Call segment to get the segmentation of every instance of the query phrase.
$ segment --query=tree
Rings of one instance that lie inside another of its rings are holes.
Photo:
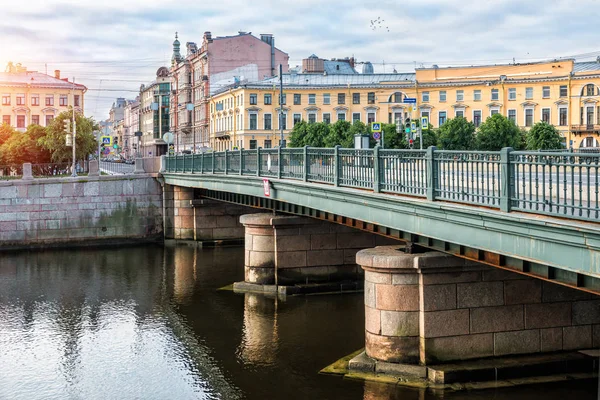
[[[324,140],[324,147],[333,147],[339,145],[344,148],[349,148],[353,147],[353,137],[350,136],[351,124],[347,121],[338,120],[337,122],[331,125],[329,131],[328,136]]]
[[[64,111],[58,115],[46,129],[46,135],[39,138],[38,143],[41,147],[47,150],[51,153],[51,159],[55,162],[63,162],[72,160],[72,148],[66,146],[66,134],[64,131],[64,125],[63,121],[72,118],[72,111]],[[97,143],[92,131],[98,129],[94,119],[85,117],[82,113],[76,113],[76,123],[77,127],[76,142],[76,159],[85,159],[96,150]]]
[[[475,128],[474,124],[459,116],[453,119],[447,120],[439,129],[439,140],[438,142],[441,148],[445,150],[470,150],[474,149],[475,141],[475,135],[474,137]]]
[[[562,139],[556,127],[543,121],[542,121],[535,124],[529,131],[526,136],[526,146],[527,150],[546,150],[561,149],[563,148]]]
[[[306,145],[306,137],[308,133],[308,123],[303,120],[295,124],[290,134],[289,147],[302,147]]]
[[[396,124],[382,124],[382,134],[384,141],[384,145],[386,149],[404,149],[408,148],[408,142],[402,126],[400,132],[396,132]]]
[[[3,163],[12,164],[20,164],[28,162],[35,164],[46,163],[50,162],[50,153],[38,145],[38,139],[46,134],[43,127],[35,125],[30,125],[25,133],[21,133],[17,132],[14,134],[0,146],[0,151],[3,155]]]
[[[521,141],[521,133],[519,127],[512,121],[500,114],[495,114],[489,118],[479,127],[476,139],[476,146],[478,150],[489,151],[498,151],[505,147],[511,147],[515,149],[520,149],[522,144]]]
[[[322,122],[318,123],[309,123],[306,136],[305,145],[311,147],[324,147],[324,140],[329,134],[330,129],[330,125]]]
[[[427,128],[422,130],[423,140],[423,149],[425,149],[431,146],[436,146],[439,140],[438,133],[435,129],[433,129],[431,125],[427,125],[429,126]]]

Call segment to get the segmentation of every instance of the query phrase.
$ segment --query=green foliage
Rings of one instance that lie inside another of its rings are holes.
[[[557,129],[552,125],[542,121],[535,124],[528,132],[526,138],[526,146],[527,150],[550,150],[563,148],[562,143],[562,139]]]
[[[305,145],[311,147],[324,147],[324,142],[325,138],[329,135],[330,131],[330,125],[325,123],[309,123],[306,138]]]
[[[479,127],[476,139],[476,146],[478,150],[489,151],[498,151],[505,147],[511,147],[515,149],[521,149],[522,141],[521,131],[517,125],[512,121],[500,114],[495,114],[489,118]]]
[[[40,146],[50,152],[52,161],[57,162],[64,162],[72,159],[72,148],[66,146],[66,142],[63,121],[72,118],[72,111],[65,111],[58,115],[46,129],[46,135],[39,138],[38,143]],[[88,155],[93,153],[96,149],[97,143],[94,137],[93,132],[97,127],[93,119],[85,117],[80,113],[76,113],[76,123],[77,127],[76,142],[76,155],[77,159],[86,159]]]
[[[308,123],[303,120],[295,124],[290,134],[289,147],[301,147],[305,146],[306,140],[308,133]]]
[[[45,129],[37,125],[30,125],[26,132],[23,133],[17,132],[8,138],[0,147],[0,154],[2,154],[2,163],[11,164],[20,164],[28,162],[35,163],[46,163],[50,162],[50,153],[46,150],[40,147],[37,142],[39,138],[45,135]]]
[[[472,150],[475,146],[475,127],[473,123],[468,121],[463,117],[455,117],[457,118],[447,120],[439,129],[439,138],[438,143],[441,148],[445,150]]]
[[[0,125],[0,145],[1,145],[7,141],[9,137],[10,137],[17,132],[17,131],[8,124],[4,124]]]
[[[439,140],[439,135],[437,130],[433,129],[431,125],[429,125],[426,129],[422,130],[423,140],[423,149],[425,149],[431,146],[436,146]]]
[[[347,121],[342,121],[338,120],[338,121],[330,126],[329,132],[327,136],[324,140],[324,147],[333,147],[339,145],[344,148],[349,148],[353,147],[353,137],[349,133],[352,127],[352,125]]]
[[[401,130],[398,134],[396,131],[396,124],[382,124],[382,133],[384,140],[384,145],[386,149],[404,149],[408,148],[408,141],[403,127],[401,127]]]

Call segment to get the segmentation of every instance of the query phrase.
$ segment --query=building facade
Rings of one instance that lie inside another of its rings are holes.
[[[575,62],[571,60],[556,61],[524,64],[467,67],[429,68],[416,69],[415,73],[373,74],[284,74],[283,125],[285,137],[298,121],[334,123],[338,120],[391,123],[404,122],[409,118],[427,117],[430,125],[437,128],[449,119],[461,116],[478,126],[490,116],[499,112],[527,130],[541,120],[557,126],[567,148],[600,147],[600,62]],[[280,128],[279,119],[279,78],[271,78],[261,82],[242,84],[216,93],[210,100],[210,145],[217,150],[238,148],[273,147],[278,144]],[[416,105],[406,102],[406,98],[415,99]]]
[[[140,104],[139,97],[134,100],[128,100],[124,110],[123,129],[122,152],[125,158],[131,158],[135,157],[137,153],[138,143],[139,139],[134,134],[140,130],[139,117]]]
[[[0,105],[0,114],[2,118],[2,123],[10,125],[20,131],[25,131],[27,127],[32,124],[43,126],[48,126],[55,117],[62,112],[68,110],[74,106],[76,111],[83,113],[84,107],[84,95],[87,90],[85,86],[71,82],[66,78],[61,78],[60,71],[56,69],[54,77],[34,71],[29,71],[19,64],[9,63],[5,72],[0,73],[0,90],[2,98]]]
[[[224,88],[243,82],[259,81],[276,75],[280,63],[284,72],[288,71],[289,55],[275,47],[273,35],[263,34],[260,39],[249,33],[241,32],[237,35],[213,38],[211,32],[205,32],[200,48],[193,41],[186,44],[186,57],[180,54],[180,43],[177,38],[173,44],[172,66],[170,71],[172,87],[171,94],[172,109],[170,130],[175,135],[175,148],[176,152],[187,151],[196,152],[206,150],[211,146],[209,124],[210,126],[210,97]]]
[[[140,86],[139,105],[139,129],[142,133],[140,140],[140,147],[143,157],[161,156],[167,153],[167,144],[163,139],[163,135],[169,131],[170,127],[170,113],[171,107],[170,99],[171,85],[169,75],[169,71],[166,67],[162,67],[157,70],[156,79],[152,82],[146,85]]]

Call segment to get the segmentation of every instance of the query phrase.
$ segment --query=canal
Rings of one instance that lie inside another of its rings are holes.
[[[319,370],[339,358],[364,346],[363,294],[292,297],[282,300],[249,294],[242,295],[217,289],[243,279],[243,248],[215,248],[142,246],[112,249],[56,250],[0,254],[0,399],[370,399],[534,399],[597,399],[598,382],[582,381],[496,390],[448,393],[439,395],[385,385],[359,382],[317,374]]]

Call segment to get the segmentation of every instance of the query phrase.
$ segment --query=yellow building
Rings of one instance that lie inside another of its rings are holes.
[[[334,123],[339,120],[393,123],[427,115],[431,125],[436,128],[452,117],[463,116],[478,126],[490,116],[500,112],[521,127],[528,128],[543,120],[558,127],[568,147],[600,147],[600,62],[585,62],[575,63],[572,59],[526,64],[416,69],[415,73],[397,74],[284,74],[283,125],[285,139],[297,121]],[[210,104],[210,144],[216,151],[236,148],[275,147],[279,140],[279,102],[278,77],[223,90],[212,97]],[[405,101],[407,97],[417,99],[414,107]]]
[[[84,108],[84,95],[87,90],[85,86],[71,82],[66,78],[61,79],[60,71],[56,70],[54,77],[38,72],[30,71],[18,64],[9,63],[4,73],[0,73],[0,91],[1,99],[0,108],[1,122],[8,124],[20,131],[25,131],[30,124],[36,124],[47,127],[57,115],[74,105],[76,111],[83,112]]]

